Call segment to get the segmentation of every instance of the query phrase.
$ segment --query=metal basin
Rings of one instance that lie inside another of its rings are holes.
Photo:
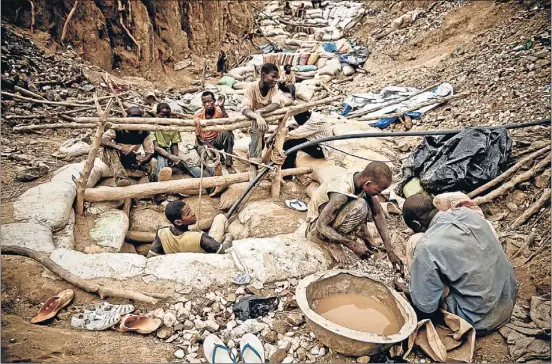
[[[320,342],[335,351],[350,356],[374,355],[409,337],[417,325],[417,319],[415,311],[406,299],[380,282],[374,280],[363,274],[344,270],[332,270],[314,274],[303,279],[296,288],[296,297],[298,305],[305,315],[310,328]],[[399,322],[400,329],[398,333],[390,335],[383,335],[353,330],[339,325],[326,319],[314,310],[316,302],[321,299],[337,294],[352,294],[354,293],[363,295],[374,299],[388,307],[396,317]]]

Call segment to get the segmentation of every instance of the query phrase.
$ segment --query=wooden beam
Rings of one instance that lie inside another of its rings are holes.
[[[84,194],[91,171],[94,165],[94,162],[101,142],[101,138],[104,132],[105,125],[106,121],[105,121],[113,103],[111,98],[103,113],[96,94],[94,94],[97,109],[101,116],[101,121],[97,128],[96,133],[92,142],[90,150],[82,172],[76,184],[77,185],[76,200],[76,215],[83,215],[84,211]]]
[[[524,211],[522,215],[521,215],[515,220],[511,226],[511,228],[515,229],[523,225],[529,218],[540,210],[544,206],[546,202],[550,201],[551,197],[551,189],[546,188],[540,198],[528,209]]]
[[[84,201],[95,202],[117,200],[128,198],[141,198],[154,195],[168,193],[181,193],[199,189],[200,181],[198,178],[194,178],[141,184],[124,187],[106,187],[104,186],[86,189],[84,195]],[[249,173],[239,173],[230,175],[203,178],[203,187],[208,188],[228,185],[236,183],[245,182],[249,180]],[[313,169],[306,167],[298,168],[286,169],[282,171],[282,176],[295,175],[311,173]]]

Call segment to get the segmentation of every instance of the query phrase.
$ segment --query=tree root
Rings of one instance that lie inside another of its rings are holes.
[[[79,2],[79,0],[75,0],[74,4],[68,15],[63,27],[61,36],[60,41],[63,45],[65,39],[68,26],[68,25],[76,10]]]
[[[131,300],[154,304],[158,303],[159,299],[171,297],[167,295],[144,292],[139,292],[121,289],[106,287],[98,283],[80,278],[66,270],[56,263],[45,254],[38,252],[34,250],[20,247],[10,246],[2,246],[1,250],[2,254],[11,255],[17,255],[30,258],[40,263],[53,273],[78,288],[90,293],[94,293],[99,295],[101,299],[108,297],[126,298]]]
[[[28,0],[30,4],[31,8],[31,23],[30,27],[31,33],[34,33],[35,19],[35,8],[34,4],[32,0]]]

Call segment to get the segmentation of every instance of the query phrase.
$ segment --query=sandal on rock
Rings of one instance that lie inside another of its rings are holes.
[[[213,334],[206,337],[203,344],[203,348],[205,357],[209,363],[218,363],[233,364],[237,363],[237,358],[228,347],[224,344],[220,338]]]
[[[134,311],[134,306],[130,304],[122,305],[113,305],[106,301],[100,303],[96,303],[90,306],[83,307],[83,311],[85,314],[90,313],[96,313],[100,315],[107,313],[115,313],[121,316],[130,313]]]
[[[95,331],[100,331],[105,330],[117,324],[121,320],[121,316],[116,313],[109,313],[99,314],[95,312],[90,312],[82,314],[72,315],[71,326],[76,329],[79,329]]]
[[[259,339],[255,335],[248,333],[243,336],[240,341],[240,353],[245,363],[265,363],[265,354],[263,345]]]
[[[145,316],[129,314],[122,317],[120,323],[119,327],[120,331],[125,332],[131,331],[133,332],[137,332],[141,334],[149,334],[158,329],[162,323],[161,319],[155,318],[150,318]]]
[[[296,199],[292,200],[285,200],[285,203],[288,208],[303,212],[303,211],[307,211],[308,208],[306,204],[299,200]]]
[[[40,309],[37,315],[31,319],[31,323],[39,323],[45,321],[54,317],[59,311],[70,303],[74,296],[74,290],[68,289],[63,291],[57,295],[49,298]]]

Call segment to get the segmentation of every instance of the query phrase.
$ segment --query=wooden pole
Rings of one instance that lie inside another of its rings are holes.
[[[128,198],[141,198],[158,194],[171,193],[183,193],[192,190],[198,190],[200,185],[199,179],[195,178],[141,184],[124,187],[107,187],[103,186],[85,189],[84,194],[84,201],[95,202],[117,200]],[[209,177],[203,178],[202,184],[204,188],[223,186],[241,182],[245,182],[249,180],[249,173],[240,173],[224,176]],[[311,173],[313,169],[306,167],[298,168],[286,169],[282,171],[282,176],[295,175]]]
[[[529,170],[517,176],[508,182],[503,184],[499,187],[488,194],[484,196],[480,197],[474,199],[473,202],[479,205],[489,202],[496,198],[496,197],[504,195],[506,191],[516,186],[516,185],[529,179],[545,168],[549,167],[552,159],[550,155],[549,155],[536,165]]]
[[[12,97],[18,99],[30,102],[37,103],[62,106],[77,107],[83,107],[83,104],[74,103],[66,102],[58,102],[46,100],[36,99],[30,98],[15,94],[3,91],[0,94]]]
[[[200,85],[200,89],[203,90],[204,90],[205,86],[206,73],[207,65],[207,61],[205,57],[203,60],[203,65],[202,76]]]
[[[115,124],[121,124],[125,123],[136,124],[146,124],[150,123],[160,125],[166,124],[166,125],[189,126],[195,127],[195,123],[193,119],[165,118],[149,118],[145,117],[139,118],[124,118],[108,117],[107,122]],[[262,114],[263,118],[268,121],[279,121],[281,117],[289,111],[305,110],[304,109],[326,104],[342,99],[342,96],[335,96],[313,102],[303,104],[294,106],[281,108],[271,112]],[[240,122],[251,121],[247,116],[239,116],[235,117],[201,120],[201,126],[208,126],[234,124]],[[76,122],[91,123],[100,121],[100,117],[79,117],[74,119]],[[272,117],[280,116],[277,118],[272,118]]]
[[[46,124],[34,125],[18,126],[13,128],[13,131],[16,132],[31,131],[49,129],[82,129],[93,128],[97,127],[99,123],[85,123],[87,124],[79,123],[56,123],[52,124]]]
[[[77,182],[76,205],[76,211],[77,215],[83,215],[84,211],[84,195],[89,177],[100,145],[105,126],[106,121],[105,121],[113,103],[111,98],[103,113],[96,94],[95,95],[96,106],[100,115],[102,120],[98,126],[93,140],[91,146],[87,159],[83,168],[83,171]]]
[[[35,93],[31,91],[18,86],[14,86],[14,90],[19,93],[24,94],[28,96],[37,98],[38,99],[45,100],[45,99],[42,95]]]
[[[87,111],[94,108],[95,110],[95,106],[89,106],[79,109],[62,111],[58,112],[46,112],[42,114],[20,115],[7,115],[3,117],[7,120],[18,119],[26,120],[24,119],[43,119],[61,115],[67,115]]]
[[[528,209],[524,211],[522,215],[521,215],[515,220],[511,226],[514,230],[515,229],[523,225],[529,218],[540,210],[548,200],[549,202],[551,197],[550,192],[552,191],[548,188],[544,190],[544,191],[540,198]]]
[[[479,187],[473,191],[467,194],[471,199],[491,188],[504,181],[512,175],[523,166],[529,162],[537,159],[541,155],[545,153],[550,151],[551,148],[549,144],[548,146],[541,149],[527,156],[520,160],[514,165],[502,174],[496,178]]]

